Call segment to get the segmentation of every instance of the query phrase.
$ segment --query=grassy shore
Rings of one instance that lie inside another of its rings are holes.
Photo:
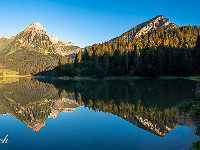
[[[0,77],[6,77],[10,78],[11,76],[11,78],[22,77],[31,77],[30,73],[29,75],[19,75],[19,72],[11,70],[12,69],[0,69]]]

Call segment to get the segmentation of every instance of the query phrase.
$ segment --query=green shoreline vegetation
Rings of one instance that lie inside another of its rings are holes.
[[[196,94],[194,99],[189,101],[185,101],[183,102],[178,106],[177,107],[179,110],[187,114],[193,118],[196,122],[196,126],[197,128],[195,132],[196,135],[200,136],[200,121],[199,123],[200,117],[200,97],[199,84],[198,82],[197,87],[195,91]],[[199,150],[200,148],[200,140],[196,142],[193,142],[192,148],[190,149],[195,150]]]
[[[193,119],[197,121],[196,126],[197,128],[195,132],[196,135],[200,136],[200,125],[199,121],[200,117],[200,100],[196,101],[186,101],[180,104],[178,107],[179,110],[187,114],[193,118]],[[199,150],[200,148],[200,140],[196,142],[193,142],[192,148],[190,149],[195,150]]]

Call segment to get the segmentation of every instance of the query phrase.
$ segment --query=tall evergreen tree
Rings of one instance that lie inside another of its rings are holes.
[[[107,52],[105,54],[104,52],[103,61],[103,67],[107,75],[109,68],[109,56]]]
[[[68,64],[72,64],[73,61],[71,56],[69,56],[68,60]]]
[[[194,66],[194,70],[195,74],[200,75],[200,36],[197,37],[196,45],[193,51],[193,56]]]
[[[75,63],[80,63],[82,58],[82,53],[79,51],[76,56],[75,59]]]
[[[60,67],[63,66],[64,62],[63,61],[63,57],[61,56],[59,60],[58,64]]]

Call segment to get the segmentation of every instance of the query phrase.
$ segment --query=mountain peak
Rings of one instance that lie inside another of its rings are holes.
[[[167,19],[163,16],[165,15],[158,15],[155,17],[151,19],[157,19],[155,18],[163,19],[163,18]]]
[[[46,33],[46,28],[39,23],[40,22],[34,22],[36,23],[32,23],[24,30],[27,31],[33,31],[41,33]]]
[[[134,27],[128,31],[124,33],[120,36],[111,40],[111,41],[115,40],[119,38],[127,40],[132,39],[136,37],[140,37],[140,36],[148,34],[148,33],[157,28],[162,27],[167,27],[174,28],[178,26],[172,23],[170,23],[169,19],[167,19],[162,15],[157,15],[157,16],[149,20],[138,25]]]
[[[140,37],[138,36],[144,35],[148,33],[157,28],[162,27],[167,27],[170,23],[169,19],[166,19],[163,15],[159,15],[155,17],[146,22],[143,23],[135,27],[141,26],[143,27],[139,30],[138,31],[135,36],[136,37]]]

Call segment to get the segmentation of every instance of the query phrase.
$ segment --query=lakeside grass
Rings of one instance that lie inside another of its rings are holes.
[[[0,76],[0,77],[7,78],[11,78],[24,77],[32,77],[32,75],[7,75],[3,76]]]
[[[0,77],[23,77],[32,76],[30,74],[28,75],[19,75],[19,72],[11,70],[12,69],[0,69]]]
[[[19,75],[19,72],[11,70],[12,69],[0,69],[0,77],[1,77],[5,78],[3,77],[10,78],[24,77],[31,77],[32,75],[31,74],[27,75]]]

